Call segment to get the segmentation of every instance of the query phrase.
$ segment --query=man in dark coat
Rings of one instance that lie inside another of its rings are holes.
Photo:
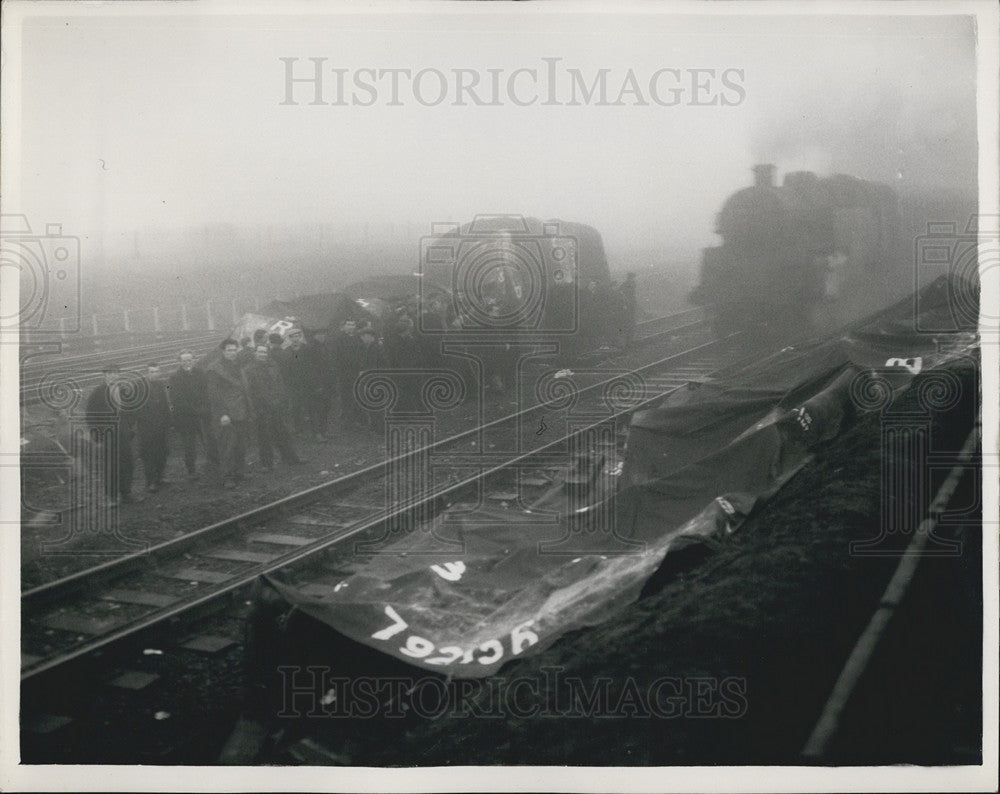
[[[329,416],[336,389],[336,366],[333,348],[325,330],[320,330],[314,333],[307,355],[307,360],[311,361],[313,378],[309,386],[310,392],[309,412],[314,436],[316,441],[330,441],[328,433]]]
[[[305,463],[295,451],[285,419],[288,408],[288,397],[278,363],[271,358],[266,344],[257,348],[254,362],[244,369],[252,405],[262,467],[267,472],[273,468],[275,448],[280,453],[283,462],[294,465]]]
[[[282,360],[284,339],[280,333],[273,332],[267,335],[267,345],[270,358],[280,365]]]
[[[485,392],[495,398],[504,398],[511,390],[515,383],[517,358],[515,351],[509,342],[497,343],[482,348],[481,357]],[[495,301],[489,300],[490,313],[493,317],[500,318],[503,310],[501,305]]]
[[[628,347],[631,343],[634,333],[636,319],[637,303],[636,274],[628,271],[624,280],[617,290],[620,305],[621,317],[618,326],[618,334],[619,342],[622,347]]]
[[[400,311],[397,315],[395,323],[388,330],[385,335],[385,352],[389,366],[396,369],[411,368],[421,368],[423,364],[423,350],[414,332],[415,323],[410,315],[405,311]]]
[[[90,440],[95,451],[94,465],[101,471],[107,497],[112,506],[122,503],[141,501],[141,497],[132,497],[131,492],[133,473],[133,444],[135,432],[135,421],[134,408],[143,398],[141,381],[124,379],[117,367],[110,367],[103,372],[105,382],[93,390],[86,403],[86,420],[90,430]]]
[[[283,349],[281,357],[282,372],[289,396],[292,429],[298,433],[304,433],[311,429],[316,433],[313,418],[310,414],[310,409],[314,409],[313,401],[317,375],[315,367],[313,352],[306,343],[303,331],[299,328],[292,328],[287,335],[289,345]]]
[[[172,411],[174,423],[183,444],[185,465],[189,476],[193,479],[197,476],[196,465],[198,438],[204,444],[209,462],[218,465],[218,453],[215,434],[211,425],[206,373],[196,367],[192,351],[184,350],[179,355],[180,366],[171,376],[167,386],[167,392]]]
[[[223,487],[233,487],[245,477],[245,441],[251,417],[251,408],[244,375],[237,362],[239,343],[231,337],[222,343],[223,358],[210,364],[207,369],[207,383],[213,429],[218,438],[220,465],[220,481]]]
[[[389,367],[395,370],[418,370],[425,369],[424,348],[414,334],[414,322],[410,315],[404,311],[399,313],[395,328],[386,334],[385,343],[386,355]],[[421,410],[420,380],[416,373],[400,374],[397,379],[399,391],[398,402],[394,408],[397,412],[406,413]]]
[[[337,400],[339,412],[339,424],[344,429],[355,429],[362,423],[363,415],[354,397],[354,385],[360,371],[361,340],[356,332],[356,324],[352,321],[345,321],[334,335],[330,341],[333,365],[336,380]]]
[[[384,357],[381,344],[371,323],[366,323],[359,328],[357,334],[358,339],[357,358],[358,377],[366,372],[380,370],[384,365]],[[358,402],[354,392],[354,381],[350,387],[350,404],[355,406],[361,420],[369,429],[380,433],[384,431],[384,416],[382,412],[366,408]]]
[[[256,330],[254,338],[248,337],[244,337],[241,341],[241,346],[237,354],[236,361],[241,369],[245,367],[254,360],[255,342],[257,333]]]
[[[429,302],[428,306],[420,315],[417,337],[421,344],[423,364],[430,369],[440,369],[443,365],[443,359],[441,348],[443,337],[443,332],[446,326],[445,315],[446,309],[438,299]]]
[[[136,411],[136,425],[138,440],[139,452],[142,462],[148,491],[155,492],[162,488],[164,472],[168,453],[168,440],[167,436],[171,421],[171,415],[165,383],[158,364],[154,362],[147,366],[146,380],[147,396]]]

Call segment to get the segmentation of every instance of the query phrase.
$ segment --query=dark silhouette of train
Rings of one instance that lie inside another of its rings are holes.
[[[886,185],[840,174],[824,177],[805,171],[787,173],[780,187],[774,183],[774,165],[754,166],[754,185],[738,191],[727,199],[717,217],[716,232],[722,239],[721,245],[704,249],[699,284],[690,296],[694,304],[712,304],[717,332],[726,333],[751,327],[781,330],[813,327],[818,319],[846,321],[860,309],[884,305],[900,282],[900,207],[896,193]]]
[[[574,354],[592,348],[611,338],[618,307],[602,239],[595,228],[579,223],[511,215],[479,215],[470,223],[439,229],[422,241],[420,275],[425,291],[444,290],[450,295],[448,331],[461,331],[464,336],[502,339],[506,342],[554,342],[562,353]]]

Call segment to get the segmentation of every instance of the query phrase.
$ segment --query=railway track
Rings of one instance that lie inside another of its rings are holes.
[[[164,372],[171,372],[178,366],[177,355],[181,349],[189,349],[198,357],[217,347],[221,337],[218,333],[213,333],[105,352],[56,357],[24,362],[20,374],[20,401],[22,406],[38,404],[59,405],[71,396],[72,392],[80,393],[99,384],[102,379],[101,368],[110,365],[118,366],[125,371],[144,371],[148,361],[160,361]]]
[[[31,354],[29,359],[24,362],[22,369],[27,372],[46,369],[54,363],[71,366],[98,366],[105,362],[119,358],[127,359],[148,352],[160,352],[190,343],[206,342],[219,339],[219,332],[211,332],[174,337],[168,340],[159,340],[145,344],[125,346],[121,348],[72,354],[48,354],[43,349],[40,353]]]
[[[22,595],[22,682],[152,627],[195,611],[267,573],[305,563],[352,538],[373,543],[390,536],[400,525],[426,518],[451,502],[496,498],[530,500],[549,487],[555,475],[570,466],[574,440],[602,426],[606,467],[614,467],[618,452],[617,429],[632,412],[733,365],[734,338],[693,344],[689,349],[620,373],[599,366],[574,374],[572,381],[556,371],[544,372],[535,383],[536,405],[427,444],[402,443],[398,454],[378,464],[287,497],[142,551],[25,591]],[[416,492],[399,491],[398,484],[408,472],[427,472]],[[697,322],[658,333],[674,333]]]
[[[557,470],[566,468],[573,438],[597,426],[620,428],[631,412],[704,377],[732,369],[751,369],[771,355],[742,358],[735,339],[731,343],[704,343],[628,372],[615,372],[602,359],[575,389],[536,389],[544,398],[536,406],[419,449],[408,450],[390,460],[215,524],[186,537],[25,592],[22,598],[22,681],[31,684],[32,723],[47,727],[69,718],[52,715],[78,714],[77,733],[88,731],[87,707],[78,712],[55,693],[61,685],[75,689],[93,677],[96,695],[128,704],[127,709],[148,710],[158,695],[149,694],[138,707],[139,694],[118,680],[157,676],[143,670],[167,671],[153,661],[170,658],[172,666],[201,663],[193,655],[211,653],[212,642],[228,645],[236,656],[246,586],[261,574],[281,570],[284,578],[306,583],[319,596],[341,579],[337,561],[361,544],[376,543],[392,537],[394,525],[409,516],[425,517],[453,502],[472,503],[486,499],[531,501],[547,488]],[[387,474],[423,463],[436,474],[424,498],[395,505],[387,499]],[[615,466],[620,436],[607,433],[606,466]],[[659,334],[677,334],[693,325],[681,320]],[[536,436],[540,417],[554,430],[549,436]],[[548,386],[564,381],[555,371],[541,374]],[[117,659],[131,658],[125,676]],[[32,742],[46,741],[47,732],[32,734]],[[143,657],[144,653],[162,654],[165,647],[167,656]],[[74,659],[87,662],[80,667],[67,663]],[[67,673],[49,680],[46,672]],[[619,395],[609,407],[607,394]],[[206,634],[192,638],[192,627]],[[589,416],[590,422],[568,421]],[[51,758],[49,749],[37,757]],[[121,640],[121,650],[109,651]],[[198,726],[206,736],[212,729]]]

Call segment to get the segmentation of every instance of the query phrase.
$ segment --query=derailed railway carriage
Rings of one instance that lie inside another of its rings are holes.
[[[470,223],[450,226],[421,241],[421,277],[427,288],[443,288],[451,292],[451,328],[475,335],[494,335],[507,341],[556,342],[563,352],[580,352],[596,345],[609,325],[615,310],[610,274],[602,239],[597,230],[585,224],[512,215],[479,215]]]
[[[896,193],[886,185],[840,174],[824,177],[805,171],[786,173],[781,186],[776,186],[774,165],[759,165],[754,168],[754,185],[738,191],[727,199],[717,217],[716,232],[722,239],[721,245],[704,249],[700,282],[690,298],[697,304],[714,304],[717,331],[724,333],[754,325],[780,324],[782,328],[806,327],[825,319],[844,322],[862,310],[886,304],[899,280],[900,209]]]

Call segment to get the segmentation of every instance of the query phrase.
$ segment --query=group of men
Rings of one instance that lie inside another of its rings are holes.
[[[192,353],[186,351],[181,353],[181,367],[170,381],[171,386],[179,384],[168,397],[167,384],[157,362],[149,364],[143,377],[123,377],[118,367],[110,366],[103,371],[104,383],[95,388],[87,400],[85,417],[90,429],[91,449],[98,451],[93,463],[100,471],[108,498],[112,503],[136,501],[132,494],[134,466],[134,449],[137,440],[148,490],[155,492],[163,486],[168,450],[168,431],[174,423],[182,438],[193,443],[203,434],[200,426],[196,425],[200,411],[198,390],[192,382],[194,358]],[[188,471],[193,471],[194,461],[192,454]]]
[[[384,333],[380,335],[370,323],[348,320],[332,333],[317,331],[308,341],[301,327],[291,327],[285,336],[259,329],[241,342],[230,338],[221,343],[222,356],[199,368],[192,352],[181,351],[177,370],[167,379],[157,363],[149,364],[144,377],[125,379],[115,367],[105,371],[105,382],[91,393],[85,413],[100,455],[107,496],[113,501],[132,501],[133,447],[137,443],[148,490],[154,492],[162,488],[168,452],[168,432],[172,425],[180,436],[188,477],[197,478],[197,453],[200,444],[218,483],[230,489],[246,477],[246,438],[255,435],[262,470],[272,470],[276,452],[287,465],[306,463],[296,451],[294,438],[312,438],[318,442],[331,441],[331,411],[336,411],[337,430],[382,430],[382,413],[366,409],[355,396],[355,385],[361,372],[385,368],[413,376],[442,366],[439,331],[449,326],[462,327],[462,317],[449,316],[446,305],[432,302],[426,309],[401,307],[384,321]],[[597,329],[601,342],[615,338],[626,347],[631,339],[636,303],[634,273],[610,292],[621,302],[616,327]],[[508,388],[515,362],[509,345],[495,345],[482,353],[484,386],[502,396]],[[419,377],[400,377],[396,411],[420,410]],[[588,317],[603,315],[597,308],[610,299],[590,284],[581,298]],[[463,372],[467,395],[473,392],[474,374]]]
[[[199,446],[203,447],[209,470],[222,487],[232,488],[247,476],[246,449],[248,436],[255,436],[262,470],[273,470],[276,452],[285,464],[300,465],[307,462],[296,452],[294,436],[312,436],[318,441],[329,441],[330,410],[337,406],[340,428],[379,428],[377,418],[359,407],[353,393],[354,383],[361,370],[379,368],[383,358],[373,327],[348,321],[330,338],[319,332],[307,343],[301,328],[292,328],[285,337],[259,330],[242,345],[231,337],[221,344],[221,357],[199,368],[191,351],[181,351],[176,371],[168,379],[157,363],[151,363],[141,377],[124,377],[116,366],[104,370],[104,381],[87,399],[86,414],[107,494],[112,503],[138,501],[132,493],[135,450],[142,462],[147,489],[153,493],[163,487],[170,427],[175,427],[181,442],[188,477],[198,479],[197,461]]]

